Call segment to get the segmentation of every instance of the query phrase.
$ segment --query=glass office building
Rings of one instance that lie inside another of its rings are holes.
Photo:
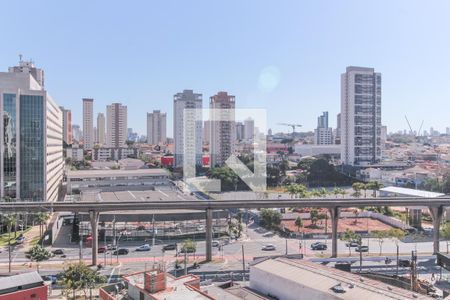
[[[62,181],[64,163],[63,159],[62,136],[62,112],[41,85],[42,81],[36,79],[33,72],[27,72],[29,67],[37,69],[26,61],[22,67],[10,68],[10,72],[0,72],[0,115],[2,119],[0,127],[0,197],[4,200],[14,199],[26,201],[57,201],[59,188]]]

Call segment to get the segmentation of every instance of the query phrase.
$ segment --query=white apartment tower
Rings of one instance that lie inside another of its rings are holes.
[[[223,166],[228,158],[234,153],[234,149],[236,138],[235,115],[235,96],[230,95],[226,92],[220,92],[210,98],[210,112],[211,128],[210,153],[211,167]]]
[[[84,150],[92,150],[94,145],[94,137],[93,114],[93,99],[89,98],[84,98],[82,99],[83,107],[83,144]]]
[[[320,145],[328,145],[333,144],[333,132],[332,128],[328,126],[328,112],[323,112],[323,114],[322,115],[318,117],[318,123],[317,127],[314,132],[315,134],[315,144]]]
[[[62,182],[64,165],[63,154],[63,115],[61,110],[43,87],[43,71],[36,68],[32,62],[20,60],[19,66],[9,68],[9,72],[0,72],[0,115],[2,119],[0,127],[0,196],[27,201],[57,201],[59,188]]]
[[[107,106],[106,111],[107,109],[106,120],[107,124],[106,135],[106,143],[107,147],[114,148],[125,147],[127,138],[127,106],[125,106],[120,103],[114,103]]]
[[[97,134],[98,144],[103,146],[106,142],[106,136],[105,127],[106,129],[105,115],[102,113],[98,113],[97,118]]]
[[[153,110],[153,113],[147,113],[147,143],[152,145],[163,144],[166,142],[166,113],[161,113],[160,110]]]
[[[202,94],[195,93],[191,90],[185,90],[181,93],[174,94],[174,124],[173,128],[174,132],[175,156],[175,166],[179,167],[183,166],[184,156],[185,152],[190,157],[195,157],[195,165],[202,165],[202,116],[201,112],[202,106]]]
[[[361,166],[377,163],[381,160],[381,73],[376,73],[373,68],[357,67],[350,66],[346,68],[346,73],[341,75],[341,159],[344,165]]]

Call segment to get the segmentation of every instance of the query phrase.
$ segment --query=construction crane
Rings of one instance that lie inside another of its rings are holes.
[[[419,137],[423,126],[424,120],[422,120],[421,124],[418,131],[416,132],[414,132],[410,123],[409,120],[405,114],[405,118],[410,130],[410,134],[417,138],[418,137]]]
[[[295,135],[295,130],[297,127],[301,127],[303,126],[299,124],[285,123],[278,123],[278,125],[280,125],[292,127],[293,133],[292,131],[293,138]]]

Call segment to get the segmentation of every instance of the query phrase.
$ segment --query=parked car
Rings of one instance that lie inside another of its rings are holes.
[[[105,253],[107,251],[106,247],[99,247],[97,252],[100,253]]]
[[[151,249],[150,245],[148,244],[144,244],[136,248],[136,251],[150,251]]]
[[[198,225],[196,229],[198,231],[204,231],[205,229],[206,228],[202,225]]]
[[[63,255],[64,253],[65,252],[61,249],[56,249],[51,252],[55,255]]]
[[[369,251],[369,247],[367,246],[360,246],[356,247],[354,251],[359,252],[367,252]]]
[[[316,243],[311,244],[311,249],[314,250],[327,250],[327,245],[324,243],[320,242],[316,242]]]
[[[19,236],[16,240],[16,244],[23,244],[25,240],[25,237],[23,236]]]
[[[177,246],[174,242],[173,244],[170,244],[164,245],[162,249],[165,251],[172,250],[176,250]]]
[[[215,240],[213,240],[212,243],[212,247],[219,247],[220,243],[219,241]]]
[[[272,251],[276,250],[276,249],[275,245],[271,244],[266,244],[268,245],[264,245],[261,250],[266,251]]]
[[[113,254],[114,255],[127,255],[129,252],[129,250],[125,248],[121,248],[119,249],[114,251]]]

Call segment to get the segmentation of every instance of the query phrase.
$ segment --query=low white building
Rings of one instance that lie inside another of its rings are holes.
[[[72,161],[78,161],[76,162],[82,161],[84,160],[84,156],[83,149],[78,147],[78,145],[73,145],[72,147],[68,148],[66,148],[66,157],[72,159]]]
[[[102,147],[100,148],[94,148],[92,154],[92,158],[94,161],[123,160],[121,159],[131,158],[129,157],[137,158],[138,154],[138,149],[136,148],[129,148],[125,147],[113,148]]]
[[[356,300],[367,299],[429,299],[427,296],[416,293],[384,283],[367,278],[362,279],[358,274],[354,274],[307,261],[295,259],[290,259],[283,257],[277,258],[269,258],[258,262],[250,266],[250,288],[264,295],[269,296],[274,299],[292,300],[303,299],[325,300],[326,299],[352,299]]]
[[[295,153],[304,156],[329,155],[336,158],[340,157],[341,151],[341,146],[339,145],[327,145],[305,144],[296,144],[295,147]]]

